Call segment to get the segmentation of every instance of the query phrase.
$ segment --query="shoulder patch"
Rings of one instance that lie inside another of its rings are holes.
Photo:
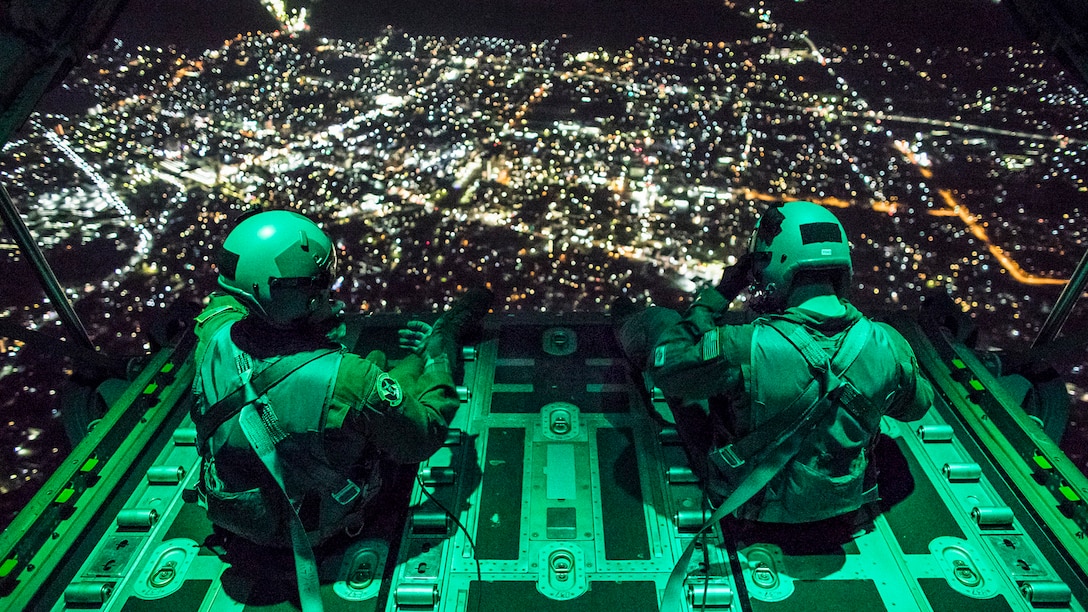
[[[378,397],[391,408],[396,408],[402,404],[404,397],[400,383],[385,373],[381,373],[377,379],[375,391]]]

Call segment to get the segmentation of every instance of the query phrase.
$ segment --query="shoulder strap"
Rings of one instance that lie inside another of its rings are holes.
[[[240,412],[243,407],[283,380],[290,374],[311,362],[329,355],[339,353],[339,349],[326,349],[313,352],[305,352],[282,357],[265,367],[252,378],[249,384],[240,386],[208,408],[204,414],[191,414],[197,430],[197,448],[203,451],[208,441],[221,425]],[[255,392],[251,395],[247,393],[250,388]]]
[[[859,391],[845,374],[857,359],[869,340],[873,325],[868,319],[862,318],[858,320],[848,329],[842,342],[833,357],[829,359],[825,351],[821,349],[804,326],[784,319],[777,318],[769,320],[767,324],[781,334],[798,350],[813,370],[827,372],[828,381],[824,392],[835,394],[835,398],[856,418],[860,419],[872,409],[872,405]]]
[[[803,325],[783,318],[771,318],[764,321],[765,325],[774,329],[793,345],[812,368],[819,370],[830,368],[835,375],[839,376],[849,368],[860,354],[866,343],[872,323],[864,318],[859,319],[848,329],[840,346],[830,359],[826,352],[816,343],[811,334]]]

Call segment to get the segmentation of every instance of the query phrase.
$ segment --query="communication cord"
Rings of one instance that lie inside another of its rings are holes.
[[[476,547],[473,539],[469,531],[451,511],[435,497],[427,488],[418,472],[416,474],[416,480],[421,490],[428,499],[438,507],[441,511],[445,513],[461,532],[463,532],[471,550],[473,560],[475,564],[478,583],[483,587],[481,563],[476,554]],[[482,596],[477,596],[475,608],[478,612],[482,600]]]

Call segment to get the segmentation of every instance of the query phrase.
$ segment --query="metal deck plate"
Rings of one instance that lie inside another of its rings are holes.
[[[402,480],[402,488],[388,499],[389,516],[358,540],[338,542],[319,552],[326,610],[398,611],[403,610],[657,610],[668,576],[707,509],[674,434],[649,415],[651,407],[668,418],[667,408],[628,374],[606,318],[546,321],[505,318],[493,325],[464,366],[464,399],[446,446]],[[916,424],[885,421],[880,457],[886,509],[875,521],[873,530],[840,547],[814,552],[784,534],[738,542],[715,526],[706,543],[706,560],[697,552],[688,570],[693,609],[808,610],[1032,610],[1038,608],[1084,610],[1052,566],[1052,548],[1038,543],[1027,516],[1005,489],[991,482],[985,456],[948,424],[948,407],[941,403]],[[191,423],[186,419],[132,495],[53,610],[297,610],[290,553],[255,549],[224,558],[208,546],[212,527],[186,491],[194,485],[198,464]]]

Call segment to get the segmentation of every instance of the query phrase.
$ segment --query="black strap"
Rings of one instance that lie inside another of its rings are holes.
[[[768,456],[745,475],[737,485],[715,510],[689,542],[676,563],[667,581],[660,608],[660,612],[682,612],[687,609],[683,604],[683,584],[687,574],[687,569],[696,546],[700,541],[700,537],[728,515],[735,511],[765,487],[800,450],[802,436],[791,435],[800,429],[798,428],[774,441],[771,448],[767,449]],[[814,405],[828,404],[826,396],[819,399]],[[808,410],[809,415],[819,410]]]
[[[208,441],[221,425],[239,413],[243,406],[265,393],[292,373],[311,362],[331,354],[339,353],[339,349],[327,349],[322,351],[299,353],[278,358],[253,376],[249,384],[238,387],[211,406],[202,414],[191,414],[197,430],[197,448],[204,452]],[[254,390],[253,397],[247,398],[246,387]]]
[[[701,535],[752,498],[770,482],[799,451],[805,438],[802,434],[811,431],[810,423],[817,417],[825,413],[836,402],[827,394],[821,394],[805,411],[801,418],[797,418],[796,412],[791,409],[783,410],[793,418],[781,420],[791,421],[777,430],[768,445],[760,448],[761,459],[753,464],[690,541],[674,567],[667,581],[660,608],[661,612],[683,612],[683,584],[693,551]],[[743,460],[736,464],[728,463],[732,468],[744,464]],[[720,451],[711,457],[721,456]],[[797,404],[796,399],[790,408]],[[810,385],[819,383],[812,381]]]

